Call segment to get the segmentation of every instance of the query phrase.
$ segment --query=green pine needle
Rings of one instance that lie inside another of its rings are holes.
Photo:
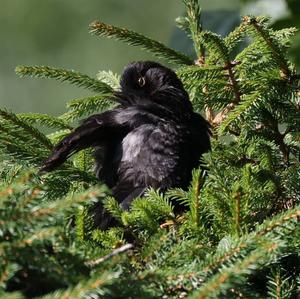
[[[115,104],[111,99],[113,98],[109,95],[97,95],[99,96],[94,96],[80,99],[76,99],[71,101],[67,104],[69,111],[59,117],[64,121],[69,122],[70,122],[80,118],[86,115],[88,115],[106,110],[113,107]]]
[[[183,54],[167,47],[162,43],[130,30],[109,25],[99,21],[96,21],[90,24],[90,33],[94,35],[107,36],[105,37],[114,38],[123,41],[129,44],[129,45],[140,46],[140,48],[148,51],[152,53],[156,56],[164,59],[171,63],[182,65],[190,65],[194,63],[190,58]]]
[[[51,128],[59,129],[64,130],[72,130],[72,127],[67,124],[64,120],[60,119],[60,118],[45,114],[33,113],[21,113],[17,115],[17,116],[28,123],[32,125],[33,124],[38,124]]]
[[[111,87],[105,83],[98,80],[92,78],[87,75],[71,70],[62,69],[45,66],[18,66],[15,70],[17,74],[21,77],[28,76],[39,78],[50,78],[55,79],[62,82],[68,82],[77,86],[85,88],[93,91],[99,93],[109,94],[113,91]]]

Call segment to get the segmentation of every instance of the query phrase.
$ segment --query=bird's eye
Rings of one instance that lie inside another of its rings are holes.
[[[146,81],[144,77],[140,77],[138,80],[138,83],[140,87],[143,87],[146,83]]]

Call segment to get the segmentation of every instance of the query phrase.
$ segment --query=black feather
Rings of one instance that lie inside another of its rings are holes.
[[[176,187],[187,188],[191,179],[191,172],[193,168],[198,167],[201,155],[210,149],[210,132],[209,125],[202,116],[194,112],[187,93],[184,88],[182,83],[173,71],[155,62],[146,61],[133,63],[126,67],[121,79],[121,90],[116,92],[120,105],[116,108],[100,114],[90,116],[76,129],[61,141],[55,148],[52,154],[44,163],[41,169],[43,171],[50,171],[62,164],[71,155],[85,148],[95,147],[96,173],[97,177],[111,188],[114,196],[125,210],[129,208],[132,200],[137,196],[141,196],[147,187],[159,188],[163,191],[169,188]]]

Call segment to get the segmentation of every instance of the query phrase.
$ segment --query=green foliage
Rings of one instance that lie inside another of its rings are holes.
[[[197,0],[185,0],[183,1],[187,9],[187,15],[186,20],[188,25],[184,26],[190,31],[191,37],[194,43],[194,46],[196,54],[200,59],[199,63],[204,63],[205,55],[204,48],[201,39],[201,35],[202,27],[200,21],[200,8],[199,4]]]
[[[94,96],[86,98],[80,99],[76,99],[71,101],[67,104],[67,108],[69,108],[69,111],[62,115],[61,118],[66,121],[72,121],[80,118],[83,116],[88,115],[95,111],[100,110],[105,110],[112,107],[113,105],[112,101],[110,100],[111,96],[107,95],[96,95],[98,96]]]
[[[149,189],[143,198],[134,199],[130,210],[124,211],[101,183],[92,174],[93,162],[91,149],[76,153],[74,158],[52,173],[41,175],[37,169],[56,143],[74,127],[73,123],[84,116],[111,108],[115,104],[113,91],[119,89],[119,76],[105,71],[98,72],[97,80],[76,72],[46,67],[17,67],[18,74],[64,81],[95,91],[96,95],[70,101],[67,106],[67,112],[57,117],[43,114],[16,114],[0,109],[0,153],[2,160],[0,191],[0,298],[280,298],[298,298],[300,275],[300,231],[299,227],[300,209],[300,121],[299,76],[287,57],[290,38],[296,31],[292,28],[277,31],[269,27],[267,18],[244,17],[240,26],[224,38],[202,29],[199,2],[185,0],[187,16],[179,20],[179,26],[187,32],[194,42],[197,59],[194,66],[191,59],[135,32],[98,22],[92,24],[92,33],[115,38],[140,47],[180,66],[176,71],[188,91],[195,110],[204,111],[212,127],[212,151],[202,158],[202,169],[195,169],[189,190],[175,189],[162,193],[158,190]],[[97,213],[102,205],[113,219],[115,226],[105,231],[100,230],[96,223],[101,214]],[[250,44],[236,54],[235,49],[243,39],[250,39]],[[187,210],[179,214],[174,208],[174,200]],[[52,131],[46,136],[38,127],[46,127]]]
[[[185,55],[167,47],[163,44],[157,41],[130,30],[117,27],[110,25],[104,23],[99,21],[94,21],[90,26],[90,32],[95,35],[99,35],[108,37],[112,37],[118,40],[124,41],[131,45],[138,46],[152,53],[158,57],[166,59],[169,62],[177,64],[193,64],[193,62],[190,58]]]
[[[112,92],[112,88],[107,84],[98,80],[91,78],[84,74],[70,70],[61,69],[44,66],[37,67],[23,66],[18,66],[16,69],[16,73],[22,77],[27,76],[35,77],[40,78],[52,78],[63,82],[67,81],[75,85],[89,89],[95,92],[104,93],[108,93]]]
[[[61,119],[60,118],[45,114],[31,113],[21,113],[23,114],[18,114],[17,116],[26,122],[32,125],[35,124],[39,124],[47,127],[50,128],[65,130],[66,129],[71,131],[72,127],[68,125],[68,123]]]

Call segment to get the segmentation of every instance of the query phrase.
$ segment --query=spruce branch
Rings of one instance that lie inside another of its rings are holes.
[[[219,129],[221,133],[228,129],[229,125],[234,121],[240,118],[254,103],[258,100],[261,93],[258,91],[251,94],[245,95],[241,98],[242,100],[240,104],[236,106],[233,105],[235,104],[228,105],[222,112],[218,114],[218,118],[220,115],[220,119],[215,118],[213,122],[216,124],[220,124],[220,125]],[[224,119],[227,114],[227,116],[225,120]],[[231,111],[230,115],[228,112]]]
[[[133,244],[129,244],[131,243],[127,244],[126,244],[114,250],[110,253],[100,258],[94,260],[88,261],[84,264],[87,265],[89,267],[94,267],[115,256],[125,252],[131,249],[133,249]]]
[[[68,299],[95,298],[99,297],[98,294],[102,297],[106,295],[106,293],[110,294],[111,291],[105,292],[105,287],[111,284],[120,277],[121,272],[114,272],[103,271],[105,272],[93,274],[91,278],[79,281],[75,286],[71,286],[65,290],[59,290],[42,297],[42,299]]]
[[[197,57],[196,64],[199,65],[204,65],[205,63],[205,51],[204,46],[202,43],[201,37],[202,27],[200,21],[201,14],[200,13],[200,7],[198,1],[199,0],[183,0],[187,10],[187,18],[189,25],[189,30],[191,34],[192,39],[194,43],[194,46]]]
[[[35,232],[32,234],[26,235],[24,239],[13,242],[13,246],[18,247],[34,246],[35,245],[34,242],[40,242],[54,236],[59,230],[59,228],[57,227],[50,227],[52,228],[47,228],[41,229],[36,232]],[[29,218],[28,221],[30,221]]]
[[[194,295],[189,298],[194,299],[202,299],[214,297],[220,294],[220,293],[225,294],[227,290],[231,287],[233,282],[239,281],[243,281],[244,277],[248,275],[254,271],[263,261],[267,257],[271,254],[276,252],[282,245],[275,242],[265,242],[256,250],[255,250],[243,259],[235,263],[231,266],[223,268],[219,273],[214,275],[200,287],[199,291],[196,291]]]
[[[122,221],[122,213],[124,212],[120,205],[115,198],[109,196],[105,198],[103,202],[104,208],[117,220],[121,223]]]
[[[48,134],[47,133],[47,138],[49,138],[53,144],[56,144],[61,140],[68,134],[70,133],[70,129],[66,129],[64,130],[58,130],[52,133]]]
[[[235,230],[237,235],[240,236],[241,230],[241,196],[242,198],[241,190],[236,190],[233,195],[233,198],[235,202],[235,211],[234,215],[235,225]]]
[[[223,38],[219,35],[208,31],[203,31],[200,36],[202,41],[206,48],[210,53],[210,56],[214,58],[212,59],[215,61],[221,60],[223,62],[227,64],[230,60],[229,56],[229,52]]]
[[[86,115],[97,112],[105,110],[109,108],[113,107],[114,103],[112,100],[112,96],[106,95],[96,95],[98,96],[86,97],[88,98],[76,99],[71,101],[66,105],[69,109],[69,111],[59,117],[64,121],[70,122],[79,118]]]
[[[283,156],[283,159],[286,164],[289,164],[289,155],[290,155],[288,146],[285,144],[284,139],[285,136],[283,132],[283,135],[279,130],[279,123],[277,119],[273,116],[271,112],[266,109],[265,108],[263,112],[267,119],[267,123],[273,131],[273,139],[278,146]]]
[[[60,213],[65,210],[68,209],[73,208],[77,205],[83,204],[89,201],[94,201],[96,198],[105,196],[103,190],[101,190],[94,188],[90,188],[90,189],[84,192],[78,192],[75,194],[71,194],[63,199],[63,200],[56,201],[51,203],[47,203],[33,209],[30,214],[29,217],[32,219],[40,219],[56,213]]]
[[[228,71],[228,74],[230,86],[232,89],[235,97],[233,101],[232,100],[232,104],[237,105],[241,100],[241,94],[239,86],[237,80],[235,76],[235,72],[234,72],[233,68],[241,62],[233,61],[231,61],[227,60],[224,69]]]
[[[230,103],[220,112],[216,115],[214,117],[211,123],[213,126],[217,126],[221,124],[229,112],[234,109],[234,107],[240,103],[241,99],[241,94],[239,86],[237,80],[235,76],[235,71],[234,73],[233,67],[240,63],[239,62],[231,61],[227,60],[224,67],[224,70],[227,70],[228,74],[229,82],[229,86],[232,90],[234,95],[234,98],[231,103]],[[211,117],[210,114],[207,116]]]
[[[255,243],[259,243],[262,237],[272,235],[269,237],[272,237],[280,235],[280,229],[292,225],[292,230],[297,229],[297,221],[300,216],[300,206],[298,205],[297,207],[284,213],[282,213],[273,219],[266,221],[261,225],[259,225],[255,231],[247,235],[245,235],[237,242],[236,246],[234,246],[223,254],[212,259],[212,261],[205,266],[203,270],[205,272],[211,272],[225,264],[230,262],[233,257],[237,257],[241,255],[246,251],[251,249]]]
[[[175,19],[176,26],[182,30],[188,35],[190,35],[191,31],[190,33],[189,21],[187,17],[184,17],[180,16]]]
[[[203,86],[209,85],[220,84],[226,86],[226,80],[224,75],[225,73],[223,67],[217,66],[187,66],[177,69],[176,72],[177,74],[183,82],[187,89],[200,88],[204,88]]]
[[[213,57],[213,60],[216,61],[221,60],[224,64],[223,69],[227,74],[229,82],[228,83],[229,88],[232,90],[234,97],[228,105],[224,108],[216,115],[209,104],[207,104],[206,111],[206,119],[214,126],[218,126],[225,118],[229,111],[231,111],[241,100],[241,93],[239,85],[235,75],[234,67],[240,63],[240,62],[230,60],[229,49],[224,39],[220,36],[214,33],[210,32],[202,32],[201,37],[204,44],[210,53],[210,57]]]
[[[74,85],[88,89],[95,92],[105,94],[109,94],[113,92],[112,88],[107,84],[98,80],[92,78],[87,75],[71,70],[62,69],[45,66],[18,66],[15,70],[17,74],[21,77],[28,76],[39,78],[52,78],[62,82],[69,82]]]
[[[57,117],[52,116],[47,114],[31,113],[21,113],[16,115],[18,116],[18,117],[30,124],[40,124],[46,126],[50,128],[54,128],[64,130],[70,130],[74,129],[63,120]]]
[[[73,162],[74,166],[82,171],[83,171],[87,172],[92,170],[93,168],[93,152],[91,148],[87,149],[85,149],[77,153],[74,158]]]
[[[299,204],[296,208],[291,210],[276,217],[273,220],[269,221],[268,225],[264,226],[259,230],[258,230],[256,234],[258,237],[266,235],[266,234],[274,232],[278,228],[284,227],[284,226],[293,221],[298,221],[298,218],[300,218],[300,207]]]
[[[283,79],[287,79],[291,77],[291,72],[288,66],[288,62],[275,39],[274,39],[266,28],[262,21],[259,20],[259,18],[248,16],[243,17],[243,21],[246,25],[251,26],[256,30],[256,31],[262,38],[268,46],[272,52],[274,58],[279,66],[281,70],[282,77]]]
[[[194,63],[190,58],[183,54],[167,47],[162,43],[130,30],[113,26],[99,21],[95,21],[90,24],[90,34],[104,36],[110,38],[114,38],[126,42],[130,45],[139,46],[143,49],[148,51],[160,58],[166,59],[169,62],[181,65],[191,65]]]
[[[47,148],[47,149],[52,150],[53,146],[49,139],[42,133],[20,118],[15,114],[2,109],[0,109],[0,122],[1,124],[1,119],[5,121],[5,123],[2,123],[2,127],[6,124],[12,128],[14,127],[25,132],[26,135],[24,137],[29,135],[30,137],[39,142]],[[14,135],[13,131],[10,132],[8,128],[6,132],[12,135]]]
[[[274,271],[274,269],[268,277],[268,281],[267,285],[269,298],[280,299],[288,299],[292,297],[293,286],[291,283],[292,279],[291,278],[293,277],[287,277],[282,274],[279,268]]]
[[[230,53],[245,37],[247,33],[246,27],[248,26],[243,22],[225,37],[224,40],[225,45],[226,45],[229,52]]]
[[[97,78],[98,80],[107,84],[114,90],[115,90],[119,89],[120,85],[120,76],[117,74],[115,74],[111,71],[99,71],[97,74]]]
[[[192,182],[190,187],[189,190],[188,198],[183,200],[182,201],[188,205],[190,210],[191,219],[194,225],[198,228],[200,225],[200,220],[201,208],[202,210],[200,199],[201,201],[201,194],[205,180],[206,174],[206,173],[207,172],[199,170],[194,170],[192,174]]]
[[[204,182],[200,182],[200,176],[199,176],[197,181],[195,185],[195,191],[194,189],[195,197],[194,211],[195,217],[195,224],[198,228],[199,224],[199,219],[198,214],[199,216],[200,202],[200,193],[201,183],[204,184],[202,183]]]

